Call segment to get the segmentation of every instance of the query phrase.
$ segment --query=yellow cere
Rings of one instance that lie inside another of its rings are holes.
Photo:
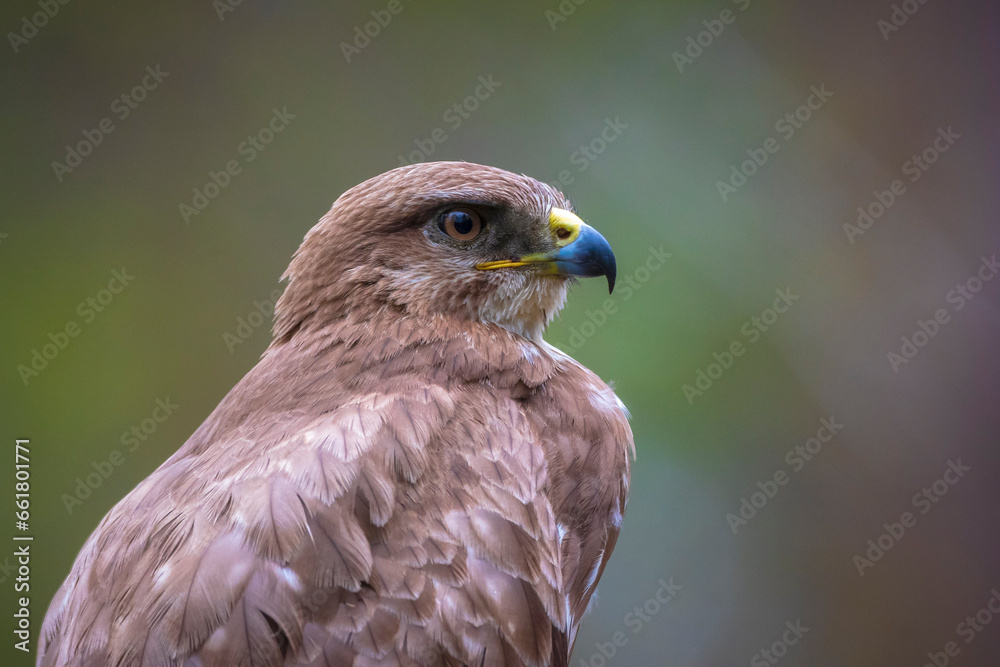
[[[549,224],[557,247],[563,247],[571,243],[576,240],[584,223],[580,218],[570,211],[558,208],[552,208],[549,218]]]

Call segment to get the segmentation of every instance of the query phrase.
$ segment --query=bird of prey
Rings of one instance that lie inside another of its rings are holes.
[[[616,262],[606,239],[576,216],[561,192],[532,178],[465,162],[436,162],[396,168],[346,191],[307,235],[283,277],[288,283],[276,306],[272,342],[257,365],[236,385],[182,447],[110,511],[83,547],[69,575],[51,602],[41,632],[37,665],[230,667],[239,665],[566,666],[581,620],[616,543],[626,505],[634,447],[625,406],[598,376],[543,340],[543,330],[562,307],[574,276],[605,276],[613,289]]]

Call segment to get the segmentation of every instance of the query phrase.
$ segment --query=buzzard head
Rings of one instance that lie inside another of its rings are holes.
[[[447,317],[495,323],[527,338],[540,341],[543,330],[563,306],[570,283],[577,276],[606,276],[611,290],[616,276],[615,257],[603,236],[576,216],[563,193],[534,179],[495,168],[463,162],[431,162],[401,167],[368,180],[344,193],[306,237],[285,274],[289,284],[277,307],[275,341],[285,340],[301,327],[319,326],[348,314],[369,312],[375,307],[423,318]]]

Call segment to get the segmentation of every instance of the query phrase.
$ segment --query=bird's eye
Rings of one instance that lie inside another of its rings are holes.
[[[439,229],[454,239],[461,241],[470,241],[478,237],[482,229],[482,223],[479,214],[470,209],[458,208],[447,212],[440,220]]]

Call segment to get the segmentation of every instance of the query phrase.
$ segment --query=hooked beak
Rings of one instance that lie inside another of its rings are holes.
[[[552,208],[549,218],[549,227],[557,248],[550,252],[529,254],[516,259],[486,262],[476,265],[476,269],[487,270],[534,265],[540,267],[543,274],[587,277],[606,276],[609,288],[609,293],[613,292],[616,275],[616,261],[610,245],[600,233],[585,223],[573,213],[559,208]]]

